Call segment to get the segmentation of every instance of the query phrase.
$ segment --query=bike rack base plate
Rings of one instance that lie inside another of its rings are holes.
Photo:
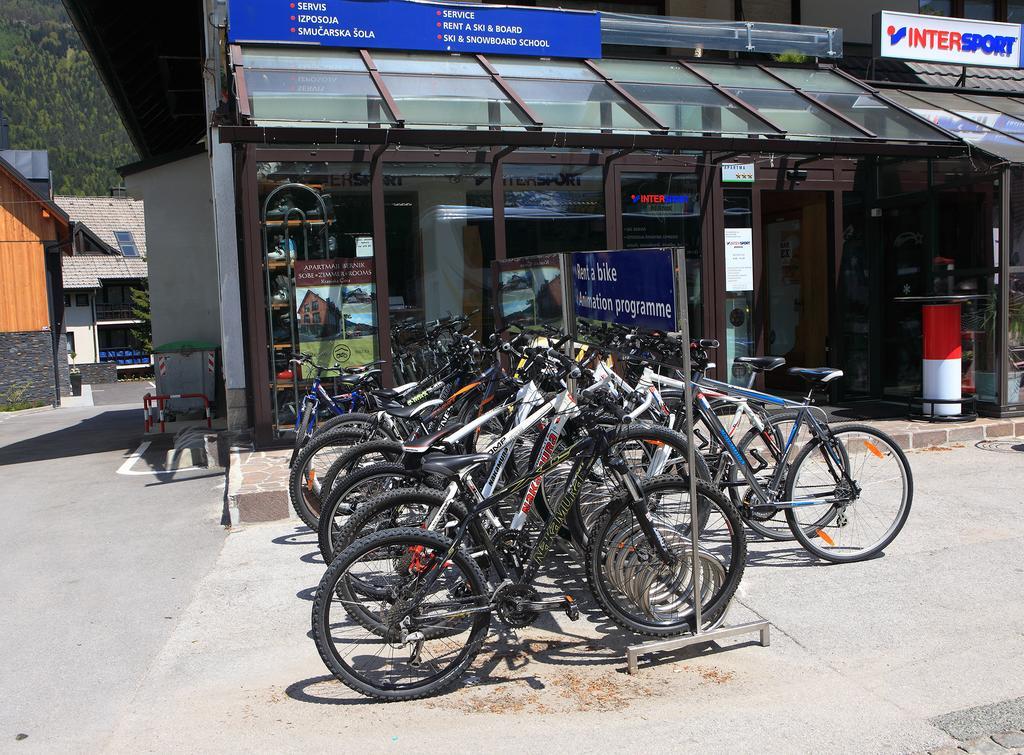
[[[707,631],[703,631],[687,636],[670,638],[627,647],[626,651],[628,673],[633,674],[638,673],[638,660],[642,656],[657,652],[665,652],[693,645],[712,642],[729,637],[759,632],[760,637],[759,642],[762,647],[768,647],[770,643],[770,622],[762,620],[729,627],[725,627]]]

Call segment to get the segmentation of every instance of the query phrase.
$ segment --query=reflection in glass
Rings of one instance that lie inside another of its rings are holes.
[[[655,129],[656,125],[638,112],[620,95],[607,84],[602,82],[534,80],[508,78],[507,82],[547,128],[583,129],[646,130]]]
[[[844,192],[842,253],[838,284],[836,288],[838,318],[841,337],[841,351],[844,376],[841,388],[845,394],[867,394],[870,390],[870,352],[871,298],[869,253],[865,233],[866,210],[861,192]]]
[[[995,0],[964,0],[964,17],[969,19],[984,20],[991,21],[995,20]]]
[[[490,170],[486,164],[395,163],[385,162],[384,167],[385,219],[387,231],[389,309],[393,323],[410,319],[424,321],[478,311],[473,318],[473,330],[482,333],[491,330],[490,267],[494,257]]]
[[[411,125],[518,126],[530,123],[489,78],[446,76],[410,76],[385,74],[383,78],[405,121]]]
[[[732,89],[731,92],[752,107],[758,110],[773,124],[786,131],[791,135],[820,136],[838,138],[863,138],[864,134],[830,114],[822,108],[795,93],[788,91],[771,91],[755,89]]]
[[[702,335],[703,307],[699,182],[696,173],[643,172],[623,174],[621,182],[623,248],[685,248],[685,253],[691,335],[698,338]]]
[[[246,71],[246,84],[248,88],[250,109],[254,121],[318,122],[393,123],[368,73],[335,73],[271,70]]]
[[[506,164],[504,168],[505,198],[505,218],[507,253],[509,258],[542,253],[599,250],[607,248],[602,168],[573,165],[534,165]]]
[[[952,16],[952,0],[920,0],[919,5],[919,11],[921,14],[941,16],[947,17]]]
[[[775,130],[711,88],[705,87],[674,86],[662,84],[627,84],[621,85],[632,96],[651,111],[671,132],[706,133],[727,135],[740,134],[778,134]]]

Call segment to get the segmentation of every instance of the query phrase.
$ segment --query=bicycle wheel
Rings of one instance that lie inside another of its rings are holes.
[[[909,516],[913,495],[912,473],[907,459],[895,441],[883,432],[869,426],[849,424],[832,430],[830,439],[815,439],[802,450],[795,460],[787,482],[786,497],[790,501],[822,499],[821,503],[795,506],[787,510],[787,519],[794,535],[803,547],[820,558],[834,563],[853,562],[870,558],[884,549],[899,533]],[[850,479],[842,473],[844,466]],[[812,527],[811,522],[821,522]]]
[[[424,475],[416,471],[406,469],[401,463],[385,462],[364,468],[343,477],[329,492],[321,509],[318,530],[318,544],[325,563],[330,563],[338,552],[338,532],[351,515],[376,496],[394,489],[414,487],[428,482]]]
[[[372,414],[361,412],[345,412],[347,413],[331,417],[319,423],[314,427],[312,435],[318,435],[343,426],[351,426],[362,427],[369,431],[373,429],[375,420]]]
[[[765,426],[762,432],[751,426],[736,446],[746,459],[759,483],[766,487],[773,477],[796,420],[797,412],[783,412],[762,417]],[[730,458],[727,462],[728,466],[729,496],[748,528],[765,538],[778,541],[784,541],[794,539],[783,508],[776,507],[769,511],[760,501],[754,500],[752,492]],[[750,508],[756,504],[760,506],[756,511]],[[785,478],[780,489],[785,490]]]
[[[353,542],[331,564],[320,583],[312,610],[312,629],[319,655],[336,678],[360,694],[383,701],[413,700],[436,694],[454,684],[478,654],[489,624],[490,611],[467,612],[488,607],[488,593],[482,573],[463,548],[448,557],[451,541],[437,534],[413,528],[384,530]],[[353,593],[346,587],[352,577],[378,585],[387,597],[381,601]],[[375,617],[384,630],[382,635],[353,620],[351,614],[357,608]],[[440,575],[428,589],[423,580],[436,562],[446,558]]]
[[[323,476],[335,461],[351,447],[367,440],[363,430],[343,427],[332,431],[311,437],[298,454],[289,474],[288,489],[290,502],[296,513],[305,524],[315,530],[318,525],[319,515],[324,495],[322,482]]]
[[[642,480],[649,480],[661,475],[671,475],[687,479],[687,443],[683,435],[664,426],[641,423],[633,423],[618,428],[611,444],[611,453],[621,455],[631,470]],[[614,485],[598,459],[581,490],[578,504],[570,513],[569,522],[573,538],[581,549],[585,549],[589,533],[608,504],[624,492]],[[547,516],[548,501],[559,501],[571,464],[560,466],[544,477],[540,498],[540,511]],[[695,456],[698,480],[710,480],[710,474],[702,456],[698,452]]]
[[[593,594],[610,619],[628,630],[651,636],[670,636],[695,630],[695,579],[690,532],[693,520],[688,481],[678,477],[664,476],[644,483],[650,521],[663,538],[675,561],[671,566],[662,562],[641,530],[637,519],[626,499],[620,498],[610,505],[591,533],[586,561],[588,583]],[[703,480],[697,482],[698,561],[702,618],[711,622],[724,611],[741,580],[746,558],[746,543],[739,515],[728,499]]]
[[[410,487],[396,490],[386,491],[369,500],[340,526],[333,541],[335,552],[339,553],[355,541],[375,532],[402,527],[426,528],[433,523],[433,531],[448,536],[454,536],[455,529],[465,520],[466,510],[462,504],[455,501],[451,502],[444,517],[434,522],[446,496],[444,492],[420,487]]]
[[[324,493],[320,498],[325,499],[329,493],[336,485],[344,477],[368,466],[380,463],[397,461],[403,453],[402,444],[397,441],[382,439],[374,439],[357,444],[339,456],[330,466],[322,476],[321,483]]]

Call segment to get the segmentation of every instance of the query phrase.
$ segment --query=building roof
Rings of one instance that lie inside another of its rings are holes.
[[[118,255],[110,254],[108,255],[80,255],[63,257],[63,286],[65,290],[84,289],[94,289],[102,287],[104,281],[136,279],[145,279],[148,275],[148,266],[145,260],[140,258],[125,258]]]
[[[957,85],[963,71],[961,66],[883,59],[876,59],[872,70],[870,56],[848,56],[839,62],[839,67],[848,73],[871,83],[884,83],[897,84],[907,87],[953,87]],[[964,88],[996,93],[1024,94],[1024,70],[980,67],[968,67]]]
[[[37,187],[33,186],[31,182],[7,161],[0,157],[0,172],[7,175],[46,210],[50,211],[61,224],[67,225],[69,221],[67,213],[49,198],[40,193]]]
[[[73,222],[85,225],[92,234],[114,251],[119,251],[119,246],[114,235],[114,231],[130,231],[141,254],[146,255],[146,242],[143,201],[124,197],[68,196],[55,196],[54,200],[67,214]]]

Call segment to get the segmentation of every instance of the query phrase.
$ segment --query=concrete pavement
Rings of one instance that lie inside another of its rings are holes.
[[[1024,442],[1006,441],[909,453],[916,480],[915,505],[906,528],[882,559],[838,567],[815,563],[791,544],[752,543],[750,563],[729,623],[765,616],[774,625],[771,647],[729,640],[722,647],[705,646],[644,663],[638,676],[626,676],[622,648],[629,641],[602,619],[570,566],[562,576],[586,609],[580,622],[546,618],[517,635],[494,632],[466,682],[447,695],[423,702],[386,705],[369,703],[329,677],[308,635],[311,595],[323,571],[313,535],[294,521],[249,525],[233,532],[145,677],[109,743],[113,751],[293,752],[332,749],[375,752],[407,750],[521,752],[549,746],[559,751],[840,752],[915,752],[955,746],[964,738],[1024,727],[1024,564],[1023,560]]]
[[[170,474],[151,474],[165,462],[169,439],[161,440],[131,466],[132,475],[115,473],[140,442],[141,404],[56,409],[0,416],[0,508],[4,527],[0,558],[0,751],[93,752],[102,749],[149,669],[193,599],[196,584],[212,568],[226,538],[221,522],[224,470],[206,469]]]

